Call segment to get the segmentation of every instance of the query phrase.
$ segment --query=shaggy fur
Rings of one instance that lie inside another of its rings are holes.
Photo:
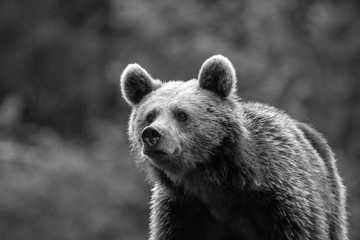
[[[255,239],[340,240],[347,240],[347,219],[345,207],[345,189],[336,167],[334,155],[325,140],[317,131],[305,124],[292,119],[284,113],[272,107],[262,104],[245,102],[237,98],[235,70],[228,59],[222,56],[214,56],[206,61],[201,67],[198,80],[161,82],[153,80],[147,72],[138,65],[129,65],[121,76],[121,84],[123,97],[133,108],[129,123],[129,136],[134,150],[137,154],[137,164],[147,172],[149,180],[153,183],[151,207],[150,240],[200,239]],[[160,157],[149,157],[144,149],[144,142],[141,136],[145,127],[151,127],[161,134],[160,143],[154,148]],[[177,118],[179,112],[186,117]]]

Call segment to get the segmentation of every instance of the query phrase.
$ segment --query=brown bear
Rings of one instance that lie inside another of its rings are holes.
[[[334,155],[324,138],[315,130],[306,124],[296,121],[283,112],[264,104],[246,102],[236,96],[236,74],[231,62],[225,57],[218,54],[205,61],[201,68],[197,79],[186,81],[170,81],[166,83],[154,79],[142,68],[136,64],[129,64],[121,75],[121,88],[123,96],[132,109],[129,124],[129,137],[133,148],[137,155],[137,162],[147,173],[152,185],[150,240],[230,239],[319,240],[348,240],[345,189],[337,170]]]

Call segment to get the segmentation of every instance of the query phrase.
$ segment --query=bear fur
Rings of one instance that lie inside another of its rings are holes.
[[[323,137],[309,125],[296,121],[283,112],[264,104],[246,102],[236,96],[236,76],[234,68],[228,59],[220,55],[216,55],[205,61],[201,68],[197,79],[186,81],[170,81],[166,83],[154,79],[138,64],[129,64],[121,75],[121,89],[124,98],[132,108],[129,124],[129,136],[133,149],[137,154],[137,164],[146,171],[148,177],[153,186],[152,191],[150,233],[150,240],[205,239],[268,239],[281,240],[285,239],[310,240],[348,240],[345,188],[338,173],[334,154]]]

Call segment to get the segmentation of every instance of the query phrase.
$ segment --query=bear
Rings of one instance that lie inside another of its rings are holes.
[[[128,128],[128,134],[132,149],[136,155],[136,163],[145,172],[152,187],[149,240],[205,239],[211,240],[230,239],[319,240],[348,240],[346,201],[346,190],[339,175],[334,154],[324,137],[311,126],[293,119],[284,112],[266,104],[246,101],[237,96],[237,79],[234,67],[227,57],[220,55],[213,55],[202,64],[197,78],[186,81],[177,80],[164,82],[152,78],[150,74],[138,64],[129,64],[121,74],[120,83],[123,98],[132,108]]]

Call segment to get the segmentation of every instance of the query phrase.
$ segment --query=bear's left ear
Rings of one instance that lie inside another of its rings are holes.
[[[236,75],[235,70],[231,62],[225,57],[221,55],[215,55],[206,60],[203,64],[200,70],[198,78],[200,87],[213,92],[219,96],[223,98],[228,96],[236,90]]]
[[[154,80],[147,71],[137,64],[129,64],[124,70],[120,78],[120,82],[122,94],[124,98],[130,106],[134,106],[140,103],[141,100],[148,94],[161,86],[163,84],[158,80]]]

